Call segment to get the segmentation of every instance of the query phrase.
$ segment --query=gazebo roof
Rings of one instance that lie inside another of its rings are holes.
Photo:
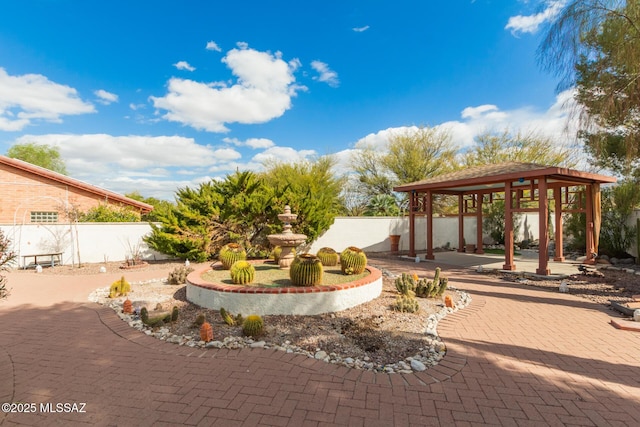
[[[554,166],[549,166],[531,163],[513,162],[491,164],[468,168],[463,170],[444,174],[423,180],[405,184],[395,187],[394,191],[402,192],[419,191],[428,191],[444,193],[462,193],[482,191],[493,191],[497,192],[504,191],[505,182],[510,181],[514,182],[514,186],[529,186],[533,180],[545,177],[549,184],[558,183],[565,185],[575,185],[601,183],[616,183],[616,178],[608,176]]]

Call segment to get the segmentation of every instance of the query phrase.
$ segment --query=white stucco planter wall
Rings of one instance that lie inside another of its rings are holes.
[[[217,310],[223,307],[233,313],[267,315],[313,315],[341,311],[361,304],[376,298],[382,293],[382,275],[380,271],[372,267],[367,267],[371,274],[355,282],[332,286],[306,287],[270,288],[244,287],[210,283],[202,280],[201,276],[208,268],[201,269],[190,274],[187,279],[186,291],[188,300],[205,308]]]

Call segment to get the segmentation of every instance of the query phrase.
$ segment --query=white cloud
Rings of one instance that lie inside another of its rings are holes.
[[[569,90],[559,94],[554,103],[547,110],[541,111],[526,107],[510,110],[502,110],[496,105],[484,105],[473,107],[468,107],[462,110],[461,115],[462,120],[445,122],[437,125],[435,127],[449,132],[455,144],[462,148],[475,145],[475,138],[482,133],[495,131],[500,132],[506,130],[538,133],[553,138],[563,145],[568,140],[575,140],[575,127],[570,112],[574,105],[573,91]],[[386,151],[392,135],[408,131],[417,130],[417,126],[406,126],[385,129],[368,135],[355,142],[354,149],[361,149],[368,146],[380,151]],[[347,152],[351,150],[343,150]]]
[[[228,165],[235,165],[242,156],[239,152],[231,148],[219,148],[200,145],[194,139],[177,136],[116,136],[104,134],[49,134],[47,135],[25,135],[16,139],[11,145],[20,143],[33,142],[57,147],[66,165],[71,177],[124,194],[136,190],[147,196],[159,197],[165,199],[172,199],[177,188],[200,183],[213,165],[221,170],[231,170]],[[185,171],[189,171],[190,176],[188,182],[177,177],[186,176]]]
[[[335,87],[339,86],[339,82],[338,75],[335,71],[331,70],[327,64],[323,62],[315,60],[311,64],[312,68],[319,73],[319,76],[313,78],[316,80],[327,83],[330,87]]]
[[[177,136],[114,136],[106,134],[50,134],[46,135],[25,135],[16,139],[15,143],[33,142],[57,147],[66,163],[72,176],[76,173],[89,174],[106,172],[110,174],[110,166],[130,171],[143,170],[150,168],[183,167],[198,167],[232,158],[239,158],[240,154],[231,149],[222,149],[218,150],[197,144],[194,139]],[[100,165],[105,165],[103,171],[97,171]]]
[[[510,17],[504,29],[511,30],[512,34],[525,33],[536,33],[540,27],[543,24],[554,20],[563,8],[566,2],[565,0],[553,0],[547,2],[546,7],[544,10],[536,14],[526,16],[520,15]]]
[[[115,94],[106,91],[102,89],[94,91],[94,93],[98,98],[97,102],[98,102],[104,105],[108,105],[115,102],[118,102],[119,97]]]
[[[146,104],[138,104],[130,103],[129,106],[130,109],[134,111],[138,111],[137,110],[146,108]]]
[[[172,65],[178,69],[179,70],[185,70],[193,72],[196,68],[190,65],[188,62],[184,61],[180,61]]]
[[[371,27],[368,25],[361,27],[355,27],[351,29],[355,32],[362,32],[366,31]]]
[[[225,137],[227,138],[223,138],[223,141],[240,147],[245,146],[255,149],[266,149],[274,146],[276,144],[272,140],[264,138],[250,138],[244,141],[242,141],[236,138],[231,138]]]
[[[468,107],[464,109],[461,114],[461,118],[470,118],[472,119],[480,117],[484,114],[490,112],[498,110],[498,106],[487,104],[476,107]]]
[[[206,45],[206,49],[209,50],[220,52],[221,52],[221,49],[217,43],[213,41],[209,41]]]
[[[316,152],[313,150],[296,150],[290,147],[286,147],[274,146],[254,156],[251,160],[254,162],[262,164],[266,162],[270,162],[274,161],[287,163],[292,162],[296,162],[307,159],[308,157],[315,156]]]
[[[74,115],[92,113],[96,111],[92,104],[82,101],[78,96],[76,89],[50,81],[47,77],[39,74],[27,74],[19,76],[12,76],[7,73],[4,68],[0,67],[0,130],[9,131],[18,131],[38,120],[43,120],[57,123],[62,122],[61,117],[65,115]]]
[[[162,118],[187,125],[196,129],[214,132],[228,132],[227,123],[239,123],[248,124],[263,123],[283,115],[291,106],[291,98],[304,87],[295,85],[295,78],[293,73],[297,67],[296,60],[288,63],[281,59],[281,54],[257,51],[252,49],[231,49],[222,60],[230,69],[238,81],[229,86],[221,82],[204,83],[185,79],[173,78],[168,81],[168,93],[162,97],[150,97],[156,109],[166,111]]]

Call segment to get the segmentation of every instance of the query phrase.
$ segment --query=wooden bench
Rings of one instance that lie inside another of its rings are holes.
[[[37,267],[38,263],[38,259],[46,258],[48,263],[53,267],[57,264],[59,265],[63,262],[61,261],[62,257],[62,252],[55,253],[40,254],[26,255],[22,255],[23,263],[23,269],[26,269],[31,266]],[[33,258],[33,263],[27,264],[27,259]]]

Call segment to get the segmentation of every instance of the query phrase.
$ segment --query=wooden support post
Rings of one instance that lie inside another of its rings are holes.
[[[477,194],[476,196],[478,200],[476,207],[477,229],[477,234],[476,241],[477,239],[476,248],[476,254],[484,254],[483,247],[483,229],[482,225],[483,217],[482,212],[483,194]]]
[[[548,267],[548,202],[546,177],[543,176],[538,179],[539,229],[539,248],[538,252],[539,258],[539,264],[536,273],[540,275],[549,275],[550,271]]]
[[[591,185],[587,185],[585,188],[585,198],[586,220],[586,257],[585,264],[595,264],[594,247],[594,235],[593,202],[592,194]]]
[[[562,207],[562,189],[563,188],[559,187],[554,188],[555,212],[555,252],[554,261],[561,262],[565,260],[563,253],[563,230]],[[568,192],[568,188],[564,189]]]
[[[515,270],[516,268],[514,261],[514,239],[512,210],[513,206],[512,191],[511,181],[507,181],[505,184],[505,263],[502,268],[505,270]]]
[[[427,253],[425,258],[429,260],[434,260],[433,247],[433,212],[432,193],[428,189],[426,197],[426,204],[427,226]]]
[[[415,244],[415,214],[414,209],[415,211],[416,197],[413,191],[409,195],[409,257],[416,257]]]
[[[465,251],[464,227],[463,203],[463,195],[459,193],[458,198],[458,247],[457,252],[461,253]]]

